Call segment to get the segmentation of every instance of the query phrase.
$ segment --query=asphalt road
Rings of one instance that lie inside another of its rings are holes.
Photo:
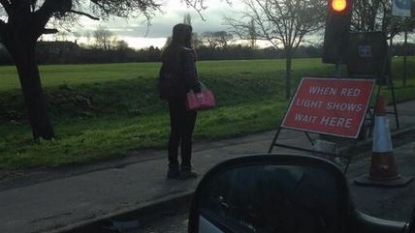
[[[409,221],[410,219],[414,200],[413,196],[415,189],[415,183],[403,188],[393,189],[374,188],[366,187],[360,187],[353,184],[350,185],[350,192],[354,199],[355,205],[357,209],[367,214],[369,214],[375,217],[384,218],[389,220],[402,221]],[[188,213],[184,212],[171,212],[171,214],[167,214],[151,221],[145,223],[141,223],[140,227],[134,229],[131,233],[187,233]]]
[[[361,186],[355,184],[354,181],[362,175],[367,174],[370,166],[371,157],[369,156],[351,165],[346,175],[349,182],[350,194],[357,210],[375,217],[397,221],[407,222],[411,220],[413,211],[415,206],[415,200],[414,196],[415,190],[415,180],[406,185],[407,186],[390,188]],[[182,232],[183,233],[187,232],[187,213],[179,212],[178,214],[161,218],[156,221],[143,226],[142,231],[137,231],[136,233],[142,232],[149,233],[169,232],[174,233]],[[401,144],[394,154],[395,160],[399,174],[403,177],[415,177],[415,170],[412,165],[415,164],[415,158],[414,154],[415,148],[414,135],[408,136],[405,137],[412,139]]]
[[[171,216],[167,216],[147,225],[145,225],[140,229],[138,229],[132,233],[186,233],[187,231],[188,219],[188,214],[186,213],[179,213],[179,214]]]
[[[400,221],[406,222],[410,221],[413,209],[415,205],[415,199],[413,194],[415,193],[415,183],[414,181],[403,187],[395,188],[387,188],[360,186],[354,184],[354,180],[367,171],[370,157],[352,165],[347,174],[349,182],[350,194],[354,202],[356,209],[372,216],[389,220]],[[181,208],[176,210],[166,210],[155,218],[148,221],[139,221],[141,226],[130,232],[135,233],[187,233],[187,221],[188,215],[186,206],[181,206]],[[399,156],[395,159],[398,166],[398,170],[403,177],[415,176],[415,170],[410,166],[402,164],[404,163],[415,164],[415,157],[411,156],[415,146],[415,142],[411,142],[399,148]],[[403,158],[404,153],[410,153]]]
[[[351,184],[350,189],[351,195],[353,196],[356,208],[361,211],[375,217],[398,221],[408,221],[410,220],[413,207],[414,199],[413,195],[415,192],[415,183],[403,188],[393,189],[381,189],[377,188],[361,187]],[[177,213],[171,215],[163,216],[156,220],[149,222],[131,232],[133,233],[187,233],[187,223],[188,213]]]
[[[365,213],[373,216],[390,220],[401,221],[409,221],[415,206],[415,200],[414,196],[415,190],[415,181],[410,182],[409,184],[403,187],[386,188],[376,187],[356,186],[353,181],[362,174],[362,170],[368,172],[369,168],[370,159],[367,160],[359,161],[350,172],[347,176],[350,182],[350,191],[357,209]],[[415,158],[414,154],[415,148],[415,142],[412,141],[397,149],[395,153],[395,164],[397,165],[398,171],[402,177],[415,177],[415,170],[413,166],[415,163]]]

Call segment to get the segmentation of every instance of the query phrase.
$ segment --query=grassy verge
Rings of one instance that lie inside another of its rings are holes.
[[[143,148],[164,148],[167,141],[169,126],[166,104],[158,99],[155,89],[155,77],[159,64],[155,63],[136,64],[63,66],[49,66],[41,67],[43,80],[57,137],[55,141],[42,141],[36,144],[32,142],[30,130],[25,121],[24,111],[19,90],[12,81],[13,69],[1,66],[0,70],[5,69],[5,78],[1,81],[10,87],[0,90],[1,119],[0,132],[0,169],[10,169],[40,167],[55,167],[67,164],[85,163],[129,156],[132,150]],[[194,138],[196,142],[243,135],[256,132],[276,129],[288,104],[284,99],[284,60],[257,60],[251,61],[204,62],[198,63],[201,80],[215,92],[218,104],[216,109],[199,113]],[[308,76],[330,76],[332,66],[321,64],[320,59],[299,59],[294,62],[294,82],[293,92],[301,77]],[[415,98],[415,70],[409,70],[407,86],[403,88],[400,81],[394,82],[397,101]],[[381,88],[387,96],[391,93],[385,88]],[[408,60],[413,64],[415,60]]]

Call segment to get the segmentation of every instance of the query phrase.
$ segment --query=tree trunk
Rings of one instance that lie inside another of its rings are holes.
[[[9,40],[6,46],[14,60],[18,73],[22,91],[27,111],[29,124],[32,130],[33,138],[36,141],[41,138],[49,140],[54,138],[54,131],[48,115],[47,107],[42,88],[38,66],[35,61],[35,55],[36,39],[31,35],[24,35],[24,37],[15,38],[15,40]]]
[[[285,96],[286,100],[289,100],[291,97],[291,73],[292,57],[291,50],[286,50],[286,60],[285,77]]]

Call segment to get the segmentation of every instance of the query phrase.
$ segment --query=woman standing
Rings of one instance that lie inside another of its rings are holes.
[[[162,71],[167,79],[169,84],[167,90],[161,90],[160,96],[168,102],[170,117],[171,130],[168,145],[168,167],[167,178],[174,179],[182,179],[197,178],[197,173],[192,170],[191,158],[192,148],[192,136],[196,120],[196,111],[187,111],[186,106],[186,95],[191,89],[195,92],[200,92],[200,87],[195,61],[196,61],[194,51],[191,47],[192,35],[192,26],[185,24],[178,24],[173,27],[173,33],[171,42],[163,52],[162,57]],[[180,144],[181,163],[179,163],[178,156]]]

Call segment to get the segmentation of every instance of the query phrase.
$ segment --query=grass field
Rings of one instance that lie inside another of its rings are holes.
[[[132,150],[143,148],[164,148],[167,141],[169,127],[166,104],[158,98],[155,86],[160,63],[130,63],[125,64],[75,65],[53,65],[40,67],[42,81],[49,103],[49,107],[57,136],[56,140],[33,143],[31,139],[31,132],[25,120],[23,105],[16,72],[14,67],[0,67],[0,121],[0,169],[16,169],[36,167],[55,167],[67,164],[85,163],[128,156]],[[288,104],[284,97],[284,60],[253,60],[249,61],[199,61],[198,66],[201,80],[215,92],[218,105],[216,109],[199,113],[194,138],[196,142],[236,136],[257,132],[276,129]],[[334,70],[331,65],[322,64],[320,59],[296,59],[293,63],[293,93],[302,76],[332,76]],[[415,98],[415,59],[409,58],[409,65],[407,86],[403,87],[399,76],[394,82],[398,101]],[[402,61],[398,59],[393,62],[395,75],[400,76]],[[386,95],[391,94],[387,89],[382,88]]]

